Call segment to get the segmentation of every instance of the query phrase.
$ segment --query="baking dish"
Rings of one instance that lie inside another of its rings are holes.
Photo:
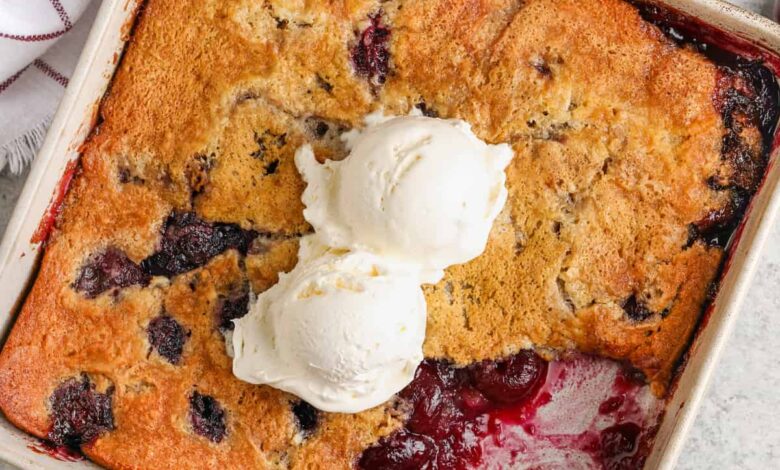
[[[43,150],[33,169],[13,217],[0,252],[0,304],[7,315],[3,320],[4,330],[10,326],[13,311],[24,296],[25,285],[34,275],[39,245],[30,242],[41,219],[50,220],[56,210],[58,200],[72,175],[79,146],[92,127],[97,101],[103,93],[113,71],[135,7],[134,3],[110,1],[104,3],[81,61]],[[754,201],[752,210],[742,231],[741,241],[735,249],[715,307],[709,314],[707,325],[700,333],[693,347],[685,372],[681,375],[658,436],[657,444],[647,468],[667,468],[672,465],[694,413],[708,376],[733,322],[739,301],[746,291],[747,283],[756,262],[761,242],[765,237],[778,203],[774,195],[778,176],[772,164],[764,186]],[[720,3],[698,1],[667,3],[721,29],[733,32],[769,50],[780,50],[780,35],[776,27],[767,21]],[[0,436],[0,444],[13,441],[9,446],[4,445],[0,455],[19,465],[44,468],[47,463],[26,449],[27,442],[16,431]],[[50,461],[50,466],[60,467],[61,463]]]

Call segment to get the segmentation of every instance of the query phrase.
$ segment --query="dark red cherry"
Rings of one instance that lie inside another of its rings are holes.
[[[606,460],[620,459],[628,455],[633,454],[637,446],[637,442],[641,429],[637,424],[630,422],[626,422],[609,427],[601,431],[601,445],[602,457]]]
[[[358,461],[358,467],[367,470],[431,470],[436,468],[435,464],[437,453],[437,447],[433,439],[429,437],[415,434],[403,429],[380,440],[378,444],[365,450]]]
[[[481,439],[488,433],[486,416],[484,416],[474,421],[466,422],[459,426],[457,433],[453,434],[448,440],[448,446],[440,448],[439,457],[439,468],[450,468],[465,469],[472,468],[480,462],[482,455]],[[445,461],[449,461],[449,465],[442,465]]]
[[[632,293],[623,303],[622,307],[627,316],[632,320],[639,322],[643,321],[654,315],[654,312],[647,307],[642,301],[637,299],[636,295]]]
[[[625,401],[625,397],[622,395],[618,395],[609,398],[602,402],[599,407],[599,413],[605,415],[610,414],[620,409]]]
[[[510,404],[518,402],[531,393],[537,386],[546,374],[547,364],[544,360],[532,351],[521,351],[521,352],[502,361],[484,361],[471,367],[475,387],[491,400],[503,404]]]
[[[173,276],[192,270],[204,265],[211,259],[229,249],[235,249],[245,255],[252,240],[258,236],[256,232],[249,230],[244,230],[235,224],[211,223],[200,218],[193,212],[174,212],[168,217],[163,228],[162,237],[158,251],[144,260],[141,264],[142,269],[147,273],[153,275]]]
[[[477,416],[489,410],[492,406],[492,405],[489,399],[479,391],[471,387],[464,387],[461,391],[459,397],[459,402],[460,408],[462,408],[465,414],[471,417]]]
[[[93,298],[107,290],[127,287],[133,285],[146,285],[149,281],[149,276],[143,272],[139,266],[127,257],[125,253],[114,247],[110,247],[105,250],[94,255],[84,263],[74,285],[75,290],[82,292],[89,298]]]
[[[458,408],[457,397],[458,388],[454,387],[453,379],[454,375],[448,367],[432,361],[425,361],[419,366],[412,384],[401,392],[401,396],[411,401],[413,410],[407,424],[407,428],[415,433],[424,434],[436,438],[441,438],[447,435],[451,426],[463,418],[463,412]]]

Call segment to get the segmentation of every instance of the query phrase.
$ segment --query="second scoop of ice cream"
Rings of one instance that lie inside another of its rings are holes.
[[[304,214],[324,243],[330,246],[356,250],[364,250],[418,264],[422,270],[424,282],[438,282],[447,266],[470,261],[484,251],[493,222],[506,201],[505,170],[514,154],[508,144],[490,145],[477,138],[466,121],[437,119],[420,116],[405,116],[389,118],[373,115],[367,121],[367,127],[361,131],[353,131],[345,136],[351,156],[342,161],[317,162],[310,146],[302,146],[296,155],[296,163],[307,183],[302,199],[306,207]]]
[[[259,296],[248,315],[238,320],[233,336],[234,358],[233,372],[238,378],[251,383],[268,384],[303,398],[319,409],[337,412],[358,412],[384,402],[411,381],[422,356],[422,344],[425,336],[426,308],[417,273],[402,266],[392,266],[377,256],[364,252],[337,252],[317,244],[314,235],[302,238],[298,264],[289,274],[282,274],[277,284]]]

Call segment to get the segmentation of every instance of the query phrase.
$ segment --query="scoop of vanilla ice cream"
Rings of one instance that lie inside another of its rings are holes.
[[[251,383],[266,384],[293,393],[321,410],[354,413],[381,404],[409,383],[422,359],[422,346],[425,335],[426,307],[418,273],[401,265],[396,266],[371,253],[335,251],[318,244],[312,235],[302,240],[298,264],[289,274],[281,274],[278,283],[260,295],[247,315],[236,321],[232,340],[234,352],[233,372],[240,379]]]
[[[469,124],[461,120],[444,120],[415,115],[387,118],[375,114],[370,116],[365,129],[348,133],[344,137],[351,154],[346,159],[318,164],[310,145],[303,145],[296,154],[296,164],[307,184],[302,199],[306,207],[303,215],[326,245],[348,249],[363,250],[419,264],[424,282],[437,282],[446,267],[470,261],[484,251],[493,221],[506,203],[505,169],[514,155],[509,144],[488,145],[473,134]]]

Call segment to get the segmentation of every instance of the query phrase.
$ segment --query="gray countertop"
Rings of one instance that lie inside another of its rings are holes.
[[[780,370],[778,359],[778,339],[780,335],[780,263],[780,223],[773,228],[756,276],[744,305],[734,333],[730,340],[711,383],[678,465],[680,470],[719,469],[767,469],[780,468]],[[9,216],[26,175],[14,177],[4,173],[0,175],[0,234],[4,231]],[[771,10],[770,1],[754,0],[733,1],[766,14]],[[6,465],[0,463],[0,470],[11,469]]]

